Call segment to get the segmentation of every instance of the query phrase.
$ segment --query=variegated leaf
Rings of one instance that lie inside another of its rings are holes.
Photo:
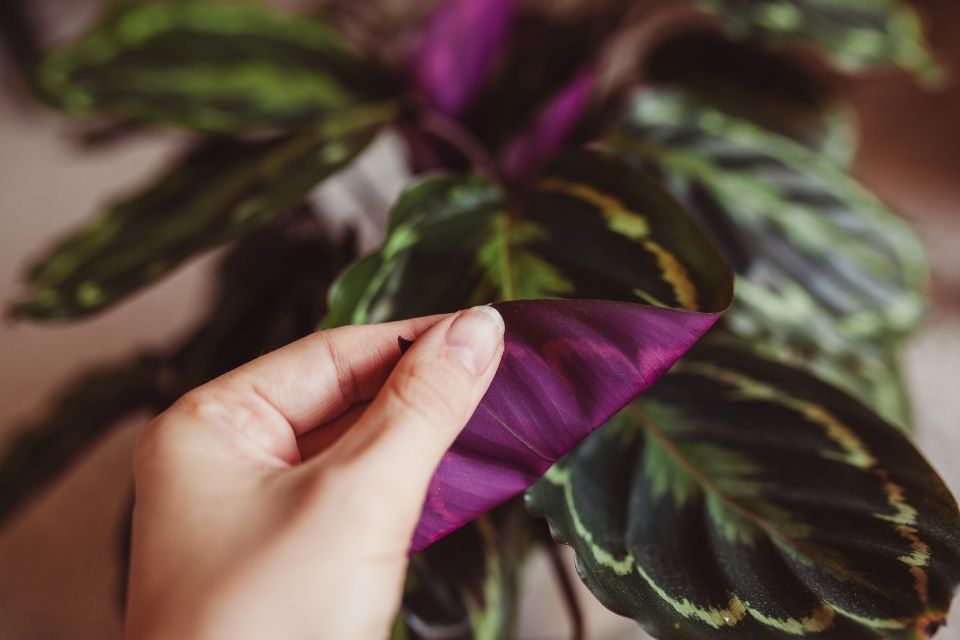
[[[384,248],[356,264],[333,287],[328,325],[370,322],[442,312],[493,301],[506,321],[505,351],[497,373],[479,407],[436,471],[411,548],[416,552],[526,488],[581,439],[650,385],[715,322],[730,300],[730,271],[696,224],[658,184],[608,154],[595,152],[566,157],[541,176],[522,202],[507,202],[499,188],[485,178],[437,177],[423,181],[403,195],[394,210]],[[562,301],[525,298],[595,298]]]
[[[332,26],[313,18],[295,16],[249,4],[154,1],[115,7],[104,23],[78,41],[54,50],[42,62],[38,71],[40,90],[50,103],[75,115],[102,112],[137,120],[219,133],[298,128],[357,106],[389,98],[391,86],[381,71],[353,50]]]
[[[820,70],[810,63],[786,52],[763,49],[741,41],[732,41],[712,29],[686,32],[659,45],[644,61],[646,80],[660,89],[681,91],[731,116],[749,121],[764,128],[784,135],[836,162],[838,166],[849,167],[856,150],[856,119],[852,109]]]
[[[907,438],[854,399],[803,372],[751,354],[731,344],[702,344],[690,352],[667,376],[554,467],[527,494],[532,512],[546,516],[557,539],[574,547],[582,579],[608,608],[635,619],[659,640],[786,639],[803,636],[838,640],[915,639],[931,637],[943,622],[960,577],[960,515],[952,495]]]
[[[735,303],[725,322],[735,332],[753,339],[757,344],[794,362],[807,364],[834,383],[868,400],[885,416],[901,424],[907,421],[891,354],[898,341],[913,329],[922,315],[927,274],[923,249],[908,225],[894,215],[833,162],[794,141],[673,92],[648,92],[638,97],[617,134],[615,143],[624,153],[661,171],[672,191],[698,213],[738,272]]]
[[[914,71],[923,79],[938,80],[942,71],[926,47],[922,26],[918,15],[905,0],[697,0],[701,7],[714,14],[732,35],[742,37],[759,37],[779,44],[810,45],[823,49],[838,67],[849,70],[859,70],[894,65]]]
[[[76,317],[98,311],[163,276],[194,255],[224,241],[245,235],[299,202],[312,187],[350,161],[371,139],[375,124],[385,116],[382,110],[356,113],[350,122],[333,122],[287,137],[263,142],[218,141],[204,145],[144,191],[113,206],[59,244],[27,272],[27,292],[13,308],[15,314],[40,319]]]
[[[691,218],[657,183],[606,152],[590,152],[565,156],[540,178],[525,201],[508,203],[500,188],[484,177],[437,176],[425,179],[405,192],[393,209],[384,248],[356,263],[333,287],[327,325],[376,322],[454,310],[493,301],[544,298],[588,298],[634,302],[691,311],[712,311],[724,309],[729,291],[728,273],[716,250]]]

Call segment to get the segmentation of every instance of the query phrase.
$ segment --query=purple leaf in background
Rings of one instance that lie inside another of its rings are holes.
[[[411,554],[418,551],[532,485],[557,460],[639,394],[648,388],[712,326],[721,313],[700,313],[624,302],[574,299],[513,301],[495,304],[506,322],[505,350],[495,378],[472,418],[441,462],[431,482],[421,518],[412,541]]]
[[[498,50],[508,37],[517,0],[448,0],[437,11],[426,28],[416,49],[413,62],[416,85],[434,108],[448,115],[455,115],[462,111],[481,86]]]
[[[506,147],[502,155],[502,164],[506,177],[512,182],[519,182],[542,165],[558,151],[572,128],[576,125],[589,102],[596,82],[596,73],[591,69],[583,69],[550,99],[538,115],[530,128],[517,135]]]

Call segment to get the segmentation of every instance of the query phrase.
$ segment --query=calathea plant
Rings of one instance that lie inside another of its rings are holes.
[[[663,639],[752,638],[908,639],[932,637],[943,622],[960,577],[960,518],[954,498],[909,440],[910,417],[900,378],[897,350],[921,317],[926,276],[923,252],[908,227],[848,174],[855,141],[851,109],[812,72],[780,49],[784,44],[813,49],[848,72],[894,64],[932,81],[938,74],[913,11],[899,0],[705,0],[684,9],[697,25],[647,51],[630,37],[676,3],[608,1],[557,9],[518,0],[448,0],[431,12],[332,2],[323,14],[295,15],[252,4],[144,1],[114,2],[100,23],[76,41],[22,57],[28,84],[45,104],[72,115],[109,117],[124,127],[170,126],[196,132],[194,147],[175,166],[138,193],[121,199],[55,246],[27,272],[25,292],[10,308],[16,317],[38,321],[67,320],[100,312],[212,246],[229,243],[208,320],[171,352],[138,354],[77,381],[47,417],[25,428],[0,462],[0,514],[7,519],[124,414],[143,407],[160,410],[186,389],[320,326],[383,321],[495,302],[507,321],[507,351],[490,393],[438,470],[415,540],[404,607],[394,627],[395,638],[506,638],[513,632],[519,566],[531,548],[555,541],[573,546],[582,579],[602,603]],[[401,134],[415,178],[393,207],[381,249],[354,262],[351,241],[330,239],[309,194],[352,162],[387,127]]]

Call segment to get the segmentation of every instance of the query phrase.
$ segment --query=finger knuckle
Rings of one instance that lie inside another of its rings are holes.
[[[170,444],[172,439],[171,431],[175,424],[167,418],[164,413],[150,422],[138,438],[134,450],[133,460],[134,476],[140,476],[155,468],[159,463],[168,458],[171,450]]]
[[[134,473],[141,473],[156,467],[159,463],[177,456],[182,444],[200,425],[228,421],[230,409],[222,402],[201,387],[185,394],[166,410],[151,421],[138,438],[134,452]]]
[[[212,423],[224,421],[228,419],[229,408],[219,399],[202,387],[189,392],[176,401],[172,407],[168,410],[167,414],[200,423]]]
[[[315,335],[313,339],[317,341],[331,367],[338,386],[338,390],[340,395],[348,405],[356,404],[363,399],[363,390],[361,382],[354,368],[346,356],[327,332],[322,332]]]

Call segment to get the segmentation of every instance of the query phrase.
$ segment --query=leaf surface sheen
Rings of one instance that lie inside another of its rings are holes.
[[[381,251],[361,260],[334,285],[327,325],[381,321],[448,311],[493,302],[506,321],[505,353],[491,387],[460,437],[442,461],[432,483],[412,547],[415,552],[526,488],[576,443],[654,381],[714,323],[729,302],[731,278],[728,268],[693,220],[656,183],[607,153],[591,152],[564,157],[543,175],[522,203],[507,203],[499,189],[484,178],[439,176],[422,181],[402,196],[392,215],[388,237]]]
[[[801,371],[754,355],[743,345],[709,339],[692,350],[668,375],[560,462],[528,491],[528,505],[535,514],[546,516],[557,539],[574,547],[581,576],[601,601],[616,612],[637,619],[648,632],[661,639],[818,637],[848,640],[884,638],[927,638],[942,622],[960,577],[960,520],[955,501],[937,475],[902,434],[853,399]]]

